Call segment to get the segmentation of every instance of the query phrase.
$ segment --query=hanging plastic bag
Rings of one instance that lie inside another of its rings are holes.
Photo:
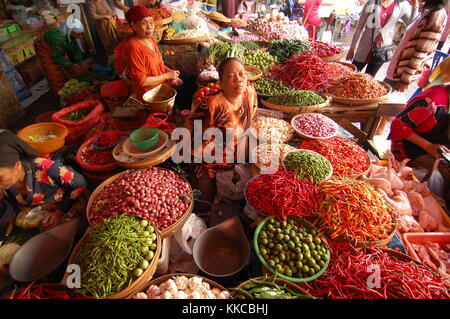
[[[444,198],[445,197],[444,186],[444,179],[440,172],[439,173],[438,167],[441,160],[439,157],[434,163],[431,175],[428,180],[428,186],[432,193],[439,197]]]
[[[186,222],[181,229],[174,234],[174,237],[180,247],[188,254],[192,255],[192,251],[190,245],[189,247],[189,242],[191,238],[195,240],[195,239],[199,237],[201,233],[205,231],[207,227],[205,223],[201,218],[196,216],[195,214],[191,214]]]
[[[216,177],[216,181],[217,191],[220,198],[225,197],[232,200],[238,200],[242,199],[244,195],[244,191],[246,183],[251,179],[251,168],[250,164],[237,164],[234,168],[230,170],[222,171],[217,172]]]
[[[325,43],[331,43],[332,39],[332,32],[330,31],[324,31],[323,35],[322,36],[321,41]]]

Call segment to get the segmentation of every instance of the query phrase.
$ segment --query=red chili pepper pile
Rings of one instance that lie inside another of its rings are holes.
[[[326,63],[313,51],[302,51],[301,53],[294,55],[286,61],[280,64],[274,66],[269,69],[275,79],[279,80],[289,87],[299,90],[309,90],[313,91],[318,90],[326,90],[332,83],[332,78],[326,71],[325,67]]]
[[[396,224],[396,211],[385,200],[383,196],[378,192],[369,184],[361,180],[357,180],[353,178],[334,176],[333,177],[321,183],[320,188],[321,202],[320,207],[316,212],[320,221],[320,230],[327,234],[329,239],[349,242],[356,244],[361,241],[370,241],[386,239],[395,230]]]
[[[103,132],[99,134],[98,139],[99,140],[96,139],[94,140],[97,147],[104,148],[109,148],[114,146],[118,143],[120,139],[124,134],[124,133],[117,131],[113,132]]]
[[[353,73],[353,69],[348,66],[335,62],[330,62],[325,65],[325,69],[332,79],[337,80],[349,75],[349,74]]]
[[[340,244],[328,242],[332,254],[330,259],[330,263],[325,273],[319,278],[309,283],[303,283],[299,285],[313,296],[322,298],[341,299],[386,299],[390,298],[401,299],[450,299],[448,288],[442,278],[431,272],[424,266],[413,261],[406,262],[397,259],[386,251],[379,249],[369,249],[365,251],[358,251],[347,244]],[[369,284],[376,284],[378,280],[373,280],[377,267],[379,267],[379,288],[369,288]]]
[[[87,299],[87,298],[74,292],[74,291],[62,285],[61,286],[51,285],[53,286],[48,286],[44,284],[38,286],[34,286],[36,282],[32,282],[25,288],[17,294],[14,291],[9,297],[9,299]]]
[[[377,81],[370,75],[363,73],[353,73],[349,75],[344,77],[337,81],[329,88],[328,92],[335,96],[343,98],[362,99],[368,99],[377,98],[386,95],[388,91],[387,88]]]
[[[303,217],[310,220],[314,217],[312,212],[317,209],[319,203],[318,190],[318,186],[310,180],[301,180],[296,177],[295,173],[281,169],[272,174],[264,174],[257,177],[248,183],[246,193],[246,198],[250,205],[257,211],[269,216],[276,216],[280,219],[284,219],[287,216],[294,216]]]
[[[319,41],[310,41],[310,46],[314,48],[314,49],[320,57],[327,57],[335,55],[340,54],[343,52],[342,48],[338,47],[334,45]]]
[[[340,137],[331,137],[333,138],[320,140],[305,140],[299,144],[299,148],[312,150],[324,156],[329,160],[333,167],[333,174],[338,175],[351,176],[360,174],[366,171],[370,165],[370,160],[368,154],[357,144],[347,139]]]
[[[111,150],[107,151],[102,151],[94,148],[91,143],[91,145],[83,149],[81,155],[81,159],[88,164],[93,165],[105,165],[114,162],[114,158]]]

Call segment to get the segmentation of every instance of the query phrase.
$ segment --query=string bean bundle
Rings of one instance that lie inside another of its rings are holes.
[[[94,227],[89,233],[82,245],[73,263],[80,266],[82,276],[81,278],[82,286],[78,291],[88,297],[99,298],[103,298],[114,294],[130,286],[137,277],[141,276],[152,260],[155,256],[157,245],[155,229],[152,224],[145,220],[140,221],[134,217],[125,215],[120,215],[111,219],[105,219],[104,222]]]

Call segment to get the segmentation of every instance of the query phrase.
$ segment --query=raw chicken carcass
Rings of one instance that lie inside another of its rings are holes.
[[[413,172],[413,168],[406,166],[407,162],[411,161],[409,160],[411,159],[405,159],[400,163],[400,167],[398,171],[397,170],[397,174],[400,178],[405,179],[411,177],[411,176]]]
[[[421,245],[416,245],[414,244],[412,245],[418,256],[422,261],[425,265],[429,266],[432,270],[437,271],[438,269],[436,265],[437,264],[434,264],[429,255],[426,248],[425,247]]]
[[[374,186],[374,188],[379,190],[383,190],[385,194],[390,197],[394,195],[393,191],[392,190],[391,185],[387,179],[383,178],[370,178],[366,180],[369,183]]]
[[[395,169],[390,168],[387,172],[387,180],[390,182],[392,189],[402,189],[404,188],[404,184],[403,180],[400,177],[399,178],[394,170]]]
[[[421,194],[417,192],[413,191],[411,191],[406,193],[412,209],[412,214],[417,217],[420,211],[425,209],[425,205],[424,200]]]
[[[443,220],[442,213],[442,208],[438,201],[430,194],[431,195],[425,196],[423,197],[425,206],[425,211],[426,211],[439,223],[437,224],[442,224]]]
[[[412,232],[424,232],[423,228],[418,223],[415,218],[409,215],[402,215],[404,216],[400,216],[399,220],[398,229],[401,233]]]
[[[427,232],[429,232],[436,231],[438,227],[439,223],[439,221],[437,220],[432,216],[425,210],[423,210],[419,212],[419,225]]]
[[[389,198],[387,194],[382,190],[378,190],[384,195],[386,201],[395,209],[400,216],[405,215],[407,215],[412,216],[412,212],[410,204],[408,199],[406,193],[403,192],[398,190],[395,191],[395,195],[391,198]]]

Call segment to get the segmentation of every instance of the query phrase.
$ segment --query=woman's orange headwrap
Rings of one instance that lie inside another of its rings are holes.
[[[148,8],[143,5],[138,5],[132,7],[126,12],[125,17],[127,21],[130,25],[131,22],[137,22],[142,19],[148,17],[152,16],[152,12]]]

